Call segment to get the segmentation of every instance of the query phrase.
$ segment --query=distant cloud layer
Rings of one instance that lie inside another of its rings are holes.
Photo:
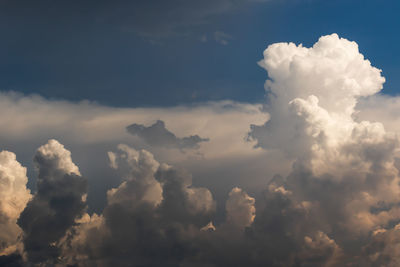
[[[148,127],[138,124],[134,124],[130,125],[126,128],[128,132],[139,137],[143,140],[150,145],[168,147],[166,148],[189,149],[195,149],[199,147],[199,143],[209,141],[209,138],[202,138],[197,135],[192,135],[188,137],[178,138],[173,133],[166,129],[165,124],[162,120],[158,120],[154,124]]]
[[[264,52],[264,59],[258,63],[267,71],[270,78],[266,83],[268,102],[263,107],[229,102],[208,103],[193,107],[179,107],[167,109],[115,109],[87,103],[73,104],[3,93],[0,98],[0,111],[4,106],[12,112],[12,120],[0,120],[2,138],[21,151],[51,134],[62,139],[77,152],[73,154],[58,141],[52,139],[38,149],[34,157],[34,164],[37,170],[36,189],[33,195],[28,191],[26,170],[17,160],[14,153],[6,151],[0,153],[0,224],[1,234],[0,261],[17,265],[74,266],[399,266],[400,249],[400,164],[398,126],[390,121],[400,104],[399,99],[377,95],[385,81],[380,71],[361,55],[356,44],[334,34],[321,37],[313,47],[308,48],[290,43],[271,44]],[[113,185],[106,188],[104,206],[97,212],[90,211],[90,187],[106,181],[101,175],[114,176]],[[194,138],[193,133],[211,138],[199,146],[200,137]],[[103,158],[108,166],[94,163]],[[84,178],[93,173],[100,176]]]

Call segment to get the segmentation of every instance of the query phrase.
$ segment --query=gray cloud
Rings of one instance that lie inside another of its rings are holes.
[[[17,220],[20,214],[24,209],[31,196],[30,191],[26,187],[28,179],[26,175],[26,168],[21,165],[16,159],[16,155],[14,153],[7,151],[1,151],[0,154],[0,256],[3,255],[11,254],[21,249],[21,244],[19,238],[21,231],[17,224]]]
[[[21,255],[16,253],[15,254],[7,255],[0,256],[0,266],[16,267],[20,267],[24,266],[24,262]]]
[[[342,256],[342,250],[331,237],[319,230],[319,225],[311,212],[311,206],[297,201],[291,192],[283,188],[283,183],[279,177],[272,181],[264,193],[264,198],[260,197],[257,209],[254,208],[254,199],[241,189],[233,188],[226,206],[227,218],[223,224],[205,231],[204,226],[211,220],[214,212],[214,202],[208,189],[192,187],[189,175],[171,166],[160,164],[146,151],[137,151],[126,146],[121,146],[119,151],[113,152],[119,163],[116,168],[125,172],[124,181],[118,188],[111,189],[108,194],[108,203],[101,217],[94,215],[92,219],[77,225],[72,232],[79,233],[71,236],[68,244],[63,246],[62,258],[71,264],[78,264],[82,266],[90,266],[94,264],[128,266],[157,265],[162,264],[168,266],[180,265],[195,266],[231,266],[235,264],[254,266],[262,265],[277,266],[295,266],[298,262],[305,266],[327,266],[338,262]],[[154,192],[159,196],[159,191],[151,190],[159,182],[162,198],[149,197],[149,193]],[[131,168],[122,168],[124,160]],[[297,177],[302,173],[297,173],[292,175]]]
[[[199,149],[199,143],[209,141],[209,138],[202,138],[197,135],[192,135],[188,137],[179,138],[175,136],[175,134],[166,129],[165,124],[162,120],[157,120],[157,122],[152,125],[147,127],[143,125],[139,124],[133,124],[126,127],[127,131],[131,134],[139,137],[144,140],[148,144],[154,146],[158,146],[170,148],[185,149]]]
[[[371,234],[371,238],[367,244],[363,247],[364,257],[370,259],[374,266],[388,266],[392,267],[400,265],[400,251],[398,247],[400,243],[400,224],[396,224],[392,229],[377,229]]]
[[[62,145],[55,140],[50,140],[47,144],[42,146],[38,149],[34,159],[35,164],[38,171],[37,192],[22,212],[18,220],[18,224],[23,231],[23,238],[24,248],[27,254],[29,261],[33,263],[40,263],[55,264],[59,255],[59,251],[56,242],[63,237],[70,226],[72,226],[77,218],[82,215],[85,208],[86,180],[80,176],[80,173],[76,165],[72,162],[69,151],[65,149]]]
[[[226,101],[205,103],[194,106],[190,105],[165,108],[114,108],[85,101],[81,102],[55,101],[35,95],[24,95],[11,92],[1,92],[0,97],[0,111],[8,116],[0,117],[0,147],[15,152],[21,164],[27,167],[28,188],[34,189],[36,177],[31,159],[38,145],[48,140],[49,137],[54,138],[67,145],[74,155],[74,160],[88,179],[89,188],[88,197],[89,212],[101,212],[106,202],[106,191],[120,183],[120,177],[108,167],[106,152],[121,143],[125,143],[138,149],[148,149],[160,161],[184,168],[193,174],[194,182],[213,191],[215,197],[223,209],[225,199],[230,189],[236,186],[251,186],[252,190],[274,173],[285,171],[284,162],[278,154],[270,154],[266,151],[257,151],[252,148],[253,143],[245,142],[244,137],[248,130],[249,123],[261,123],[268,118],[268,114],[262,113],[259,104],[249,104]],[[149,122],[154,122],[158,119],[164,120],[170,131],[180,137],[189,136],[195,133],[202,137],[209,137],[210,141],[201,143],[199,149],[185,149],[184,154],[179,150],[147,145],[141,138],[134,137],[126,131],[126,126],[134,122],[147,126]],[[241,180],[250,170],[253,174],[252,179]],[[265,162],[264,157],[268,157],[269,161]]]
[[[69,244],[64,246],[63,257],[68,261],[75,264],[89,265],[95,262],[105,265],[132,266],[152,265],[175,266],[185,259],[187,254],[193,254],[195,244],[191,244],[191,236],[200,234],[200,228],[210,221],[212,215],[215,211],[215,203],[208,189],[191,186],[191,177],[186,173],[165,164],[159,164],[148,151],[137,151],[127,146],[121,146],[117,152],[113,152],[119,164],[115,166],[117,170],[123,171],[125,181],[118,187],[108,191],[108,203],[99,219],[94,221],[90,220],[75,227],[76,231],[82,233],[82,236],[72,236],[69,240]],[[75,261],[74,256],[81,254],[86,255],[83,262]],[[87,235],[85,231],[79,231],[82,227],[91,231],[96,238],[90,239],[91,235]],[[78,247],[82,249],[73,250]],[[125,169],[123,164],[127,164]]]

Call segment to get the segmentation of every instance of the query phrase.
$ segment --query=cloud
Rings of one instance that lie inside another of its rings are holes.
[[[286,152],[296,156],[303,153],[311,147],[309,135],[304,128],[311,124],[309,131],[315,131],[311,134],[317,136],[321,130],[326,134],[335,135],[346,134],[337,131],[350,129],[346,127],[337,128],[335,123],[341,119],[347,125],[353,121],[349,118],[354,112],[354,108],[359,97],[372,95],[380,91],[385,80],[380,74],[380,70],[372,67],[370,62],[359,53],[357,44],[343,39],[339,39],[337,35],[324,36],[311,48],[307,48],[290,43],[279,43],[271,45],[264,52],[264,59],[259,62],[260,66],[266,69],[271,80],[266,80],[266,90],[270,101],[264,108],[271,114],[271,120],[262,126],[253,126],[250,135],[258,141],[258,146],[273,148],[273,147],[284,148]],[[297,139],[302,137],[302,143]],[[321,129],[330,126],[330,129]]]
[[[1,145],[6,146],[18,143],[43,140],[51,136],[60,140],[64,140],[72,145],[78,144],[80,145],[106,143],[126,143],[133,144],[137,147],[147,145],[126,132],[126,125],[130,125],[134,121],[139,125],[148,125],[157,120],[162,120],[174,135],[190,137],[194,132],[201,136],[207,136],[210,140],[202,144],[199,150],[207,150],[208,155],[214,157],[229,154],[235,150],[244,153],[253,153],[253,149],[245,142],[241,142],[248,131],[248,123],[260,123],[268,118],[268,115],[260,111],[261,105],[227,101],[200,103],[200,104],[167,108],[116,108],[100,105],[86,101],[76,103],[72,102],[48,100],[37,95],[24,95],[13,92],[0,92],[0,111],[9,116],[0,117],[0,125],[2,129],[0,136],[2,140],[8,140]],[[158,155],[160,149],[149,146],[145,147],[151,149]],[[217,145],[225,146],[226,150],[222,150]],[[167,153],[175,153],[170,149]]]
[[[124,182],[116,189],[112,189],[107,192],[108,203],[117,203],[129,200],[133,203],[137,203],[144,201],[156,206],[162,201],[162,188],[159,182],[155,178],[154,176],[160,164],[155,160],[152,154],[145,150],[137,151],[126,145],[118,145],[119,152],[108,152],[111,165],[114,169],[122,171],[122,175]]]
[[[241,189],[236,187],[229,193],[229,197],[226,203],[227,219],[228,223],[240,228],[244,228],[249,226],[253,223],[255,216],[256,210],[254,205],[255,203],[255,199],[247,195],[248,194]]]
[[[72,161],[70,152],[57,141],[51,140],[37,150],[33,161],[38,172],[37,191],[29,202],[30,195],[26,188],[26,172],[11,152],[0,152],[0,181],[10,181],[18,176],[18,191],[8,186],[0,200],[2,210],[11,210],[9,224],[0,224],[1,227],[17,229],[10,237],[0,237],[5,240],[5,248],[12,247],[0,260],[30,263],[87,266],[234,266],[397,266],[399,252],[400,194],[398,125],[390,121],[397,115],[398,99],[378,95],[385,81],[380,71],[360,54],[357,44],[333,34],[322,37],[310,48],[290,43],[273,44],[264,51],[264,58],[259,64],[268,71],[269,79],[266,83],[268,102],[262,106],[227,102],[210,103],[164,109],[118,109],[87,103],[54,102],[39,98],[4,93],[0,98],[0,108],[12,114],[12,120],[0,119],[0,126],[5,126],[0,135],[23,151],[27,149],[24,144],[38,141],[50,134],[61,137],[82,162],[78,166]],[[86,179],[81,176],[94,169],[101,175],[92,180],[92,187],[104,182],[108,175],[112,181],[104,192],[105,203],[97,213],[87,210]],[[164,144],[177,144],[192,133],[211,138],[193,151],[185,153],[164,147]],[[2,203],[13,203],[7,196],[19,191],[27,200],[9,208]],[[135,128],[142,136],[131,136],[125,128],[132,120],[137,122]],[[158,123],[145,127],[158,119]]]
[[[148,127],[138,124],[132,124],[126,127],[127,131],[131,134],[139,137],[145,141],[148,144],[155,146],[160,146],[169,148],[186,149],[199,149],[199,143],[209,141],[209,138],[202,138],[197,135],[192,135],[188,137],[179,138],[177,137],[165,127],[165,123],[161,120],[157,120],[154,124]]]
[[[20,242],[18,237],[21,233],[21,229],[17,226],[17,219],[31,197],[30,191],[26,187],[28,179],[26,175],[26,168],[22,166],[16,159],[16,155],[14,153],[6,151],[1,151],[0,154],[0,242],[0,256],[8,255],[20,250]]]
[[[106,192],[111,187],[116,187],[122,179],[110,169],[106,151],[110,151],[122,142],[139,150],[144,149],[150,152],[161,162],[184,168],[193,175],[193,179],[196,184],[209,188],[214,193],[214,197],[221,200],[220,205],[224,210],[224,202],[230,189],[236,186],[242,187],[246,185],[246,189],[251,192],[276,172],[285,173],[287,161],[281,159],[279,154],[252,148],[254,144],[245,140],[250,124],[261,124],[268,118],[268,114],[262,112],[260,104],[239,103],[230,101],[211,102],[165,108],[117,108],[100,105],[86,101],[75,102],[49,100],[36,95],[24,95],[12,92],[0,92],[0,112],[8,116],[0,116],[0,147],[17,153],[19,161],[28,169],[28,187],[34,190],[36,177],[31,159],[38,145],[47,142],[48,138],[53,138],[66,145],[73,154],[75,163],[88,180],[89,186],[88,198],[89,210],[101,212],[106,202]],[[170,131],[179,137],[188,137],[194,134],[209,138],[209,142],[202,142],[198,149],[185,149],[184,154],[179,150],[148,144],[142,139],[127,132],[125,127],[133,122],[143,125],[150,125],[159,119],[164,121]],[[250,170],[253,174],[252,179],[241,180]],[[265,156],[269,158],[268,162],[265,161]]]
[[[226,33],[220,31],[216,31],[215,33],[214,31],[214,38],[216,42],[222,45],[228,45],[230,40],[232,39],[232,36]]]
[[[366,259],[370,261],[375,266],[396,266],[400,264],[399,258],[400,254],[399,246],[400,242],[400,225],[398,224],[391,229],[378,229],[373,232],[371,238],[368,243],[363,249]]]
[[[18,224],[23,231],[23,238],[24,248],[30,263],[40,263],[55,264],[59,254],[59,250],[56,244],[65,234],[68,229],[73,225],[75,220],[81,216],[86,206],[85,200],[86,194],[86,180],[81,176],[78,168],[72,161],[69,151],[62,145],[55,140],[49,140],[48,143],[42,146],[38,149],[34,159],[35,164],[38,171],[37,192],[29,202],[26,207],[22,212],[18,220]]]
[[[71,236],[69,245],[65,245],[62,257],[71,264],[90,264],[95,262],[101,265],[115,264],[121,266],[133,264],[137,265],[150,264],[176,265],[187,253],[191,253],[190,236],[201,233],[200,228],[210,221],[210,215],[215,212],[215,204],[210,191],[205,188],[191,186],[191,178],[188,174],[168,165],[159,163],[154,159],[152,154],[144,150],[138,151],[125,145],[121,145],[118,152],[114,152],[119,162],[117,169],[124,173],[124,182],[119,186],[108,191],[108,201],[101,217],[95,215],[75,227],[74,232],[78,233],[79,237]],[[81,263],[76,255],[86,255]],[[121,166],[125,163],[127,168]]]
[[[10,255],[6,255],[0,256],[0,265],[3,266],[17,267],[24,266],[24,261],[22,260],[22,256],[19,254],[12,254]]]
[[[349,262],[357,261],[348,254],[348,249],[367,237],[375,229],[389,227],[392,223],[400,219],[398,215],[399,195],[399,179],[396,164],[397,158],[398,140],[396,135],[386,131],[381,123],[375,122],[355,120],[357,102],[362,97],[370,96],[380,91],[385,80],[380,74],[380,70],[376,69],[359,53],[357,44],[340,38],[335,34],[323,37],[311,48],[282,43],[271,45],[264,53],[264,59],[259,64],[268,71],[271,80],[266,81],[266,89],[270,98],[265,110],[271,114],[271,120],[260,126],[253,125],[249,136],[258,142],[257,145],[266,149],[283,150],[294,162],[292,173],[284,179],[278,177],[270,187],[275,192],[280,192],[295,207],[306,209],[303,219],[298,220],[296,227],[303,228],[302,233],[311,225],[314,231],[318,229],[329,235],[334,233],[333,240],[344,252]],[[302,225],[299,221],[308,221],[308,226]],[[362,248],[358,246],[358,251],[353,253],[362,253]]]
[[[386,130],[397,133],[400,132],[399,121],[399,116],[400,98],[397,96],[389,96],[381,94],[376,94],[371,96],[360,99],[357,103],[357,107],[356,112],[352,115],[356,121],[363,121],[367,120],[373,122],[380,122],[384,126]]]

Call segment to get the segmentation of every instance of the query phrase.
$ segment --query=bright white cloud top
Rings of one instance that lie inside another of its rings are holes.
[[[1,242],[0,249],[0,255],[6,255],[19,249],[19,245],[18,238],[21,234],[21,230],[17,224],[17,219],[31,197],[30,191],[26,187],[28,179],[26,175],[26,169],[16,160],[16,156],[13,152],[3,151],[0,154],[0,213],[1,217],[0,224],[0,238]]]
[[[269,78],[265,84],[268,100],[264,105],[241,104],[228,101],[170,108],[118,109],[87,103],[71,103],[3,93],[0,98],[0,110],[11,115],[0,119],[2,145],[27,156],[31,147],[50,138],[62,140],[80,160],[72,161],[71,152],[55,140],[51,140],[37,150],[34,160],[38,172],[37,189],[32,198],[26,187],[27,180],[25,168],[18,163],[13,152],[0,152],[0,179],[1,229],[11,229],[1,237],[2,260],[22,264],[101,266],[155,265],[172,266],[356,266],[397,266],[400,253],[400,191],[398,126],[392,124],[390,119],[400,102],[397,98],[378,95],[385,81],[381,74],[359,51],[357,43],[332,35],[321,37],[311,49],[291,43],[271,44],[264,52],[264,59],[258,63],[268,72]],[[98,215],[90,210],[91,186],[104,185],[104,196],[94,194],[91,199],[102,198],[106,200]],[[208,140],[192,146],[168,146],[167,139],[179,143],[198,135]],[[128,134],[126,127],[133,124],[152,136],[146,139]],[[151,145],[155,138],[165,138],[161,146]],[[63,222],[59,221],[54,214],[63,214]],[[115,186],[105,187],[110,183],[109,174]],[[44,228],[50,222],[53,227]],[[63,199],[71,203],[66,206]]]

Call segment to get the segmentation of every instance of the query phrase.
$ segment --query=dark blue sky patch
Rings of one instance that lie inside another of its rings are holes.
[[[73,100],[87,99],[114,106],[165,106],[225,99],[254,103],[262,102],[264,93],[263,84],[268,75],[255,63],[262,58],[262,52],[270,43],[291,41],[310,46],[321,36],[335,32],[341,36],[359,43],[361,52],[376,66],[383,69],[383,75],[387,78],[384,93],[397,94],[400,81],[399,54],[397,50],[399,38],[393,31],[399,24],[397,13],[400,4],[393,0],[383,2],[374,0],[337,1],[275,0],[264,1],[248,0],[236,1],[228,0],[184,1],[180,0],[164,1],[79,1],[57,2],[45,0],[33,1],[0,1],[0,90],[13,90],[28,93],[37,93],[46,97]]]

